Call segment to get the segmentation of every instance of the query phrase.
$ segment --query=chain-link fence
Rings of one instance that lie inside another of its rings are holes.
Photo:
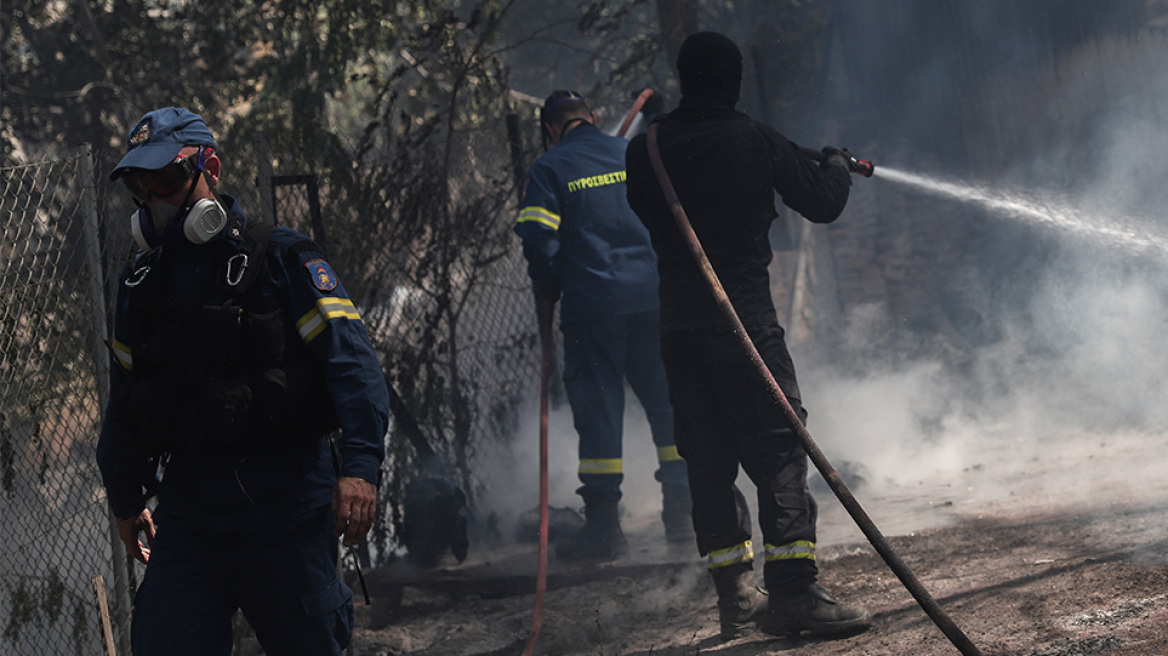
[[[88,148],[71,157],[0,170],[0,254],[4,263],[0,282],[0,536],[0,653],[8,655],[101,654],[100,620],[92,579],[101,575],[112,607],[114,629],[127,636],[126,579],[113,571],[122,554],[112,551],[111,526],[93,453],[102,415],[106,359],[103,343],[106,329],[100,256],[96,187]]]

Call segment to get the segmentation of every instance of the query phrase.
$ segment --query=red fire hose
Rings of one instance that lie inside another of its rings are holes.
[[[616,135],[623,138],[627,132],[631,124],[646,102],[654,93],[652,89],[646,87],[639,95],[630,109],[620,127]]]
[[[531,635],[521,656],[532,656],[539,637],[546,586],[549,531],[548,490],[548,430],[550,375],[553,345],[552,330],[554,304],[537,295],[536,304],[541,350],[540,413],[540,452],[539,551],[536,588],[536,596]]]
[[[554,317],[554,305],[537,295],[536,306],[541,349],[540,430],[540,455],[539,548],[536,589],[536,596],[531,634],[521,656],[532,656],[540,634],[547,575],[549,519],[548,502],[548,424],[551,362],[553,354],[552,326]],[[653,92],[648,88],[641,92],[626,116],[616,136],[623,137],[636,116]]]
[[[649,128],[647,139],[648,151],[652,165],[667,202],[699,267],[710,286],[723,313],[732,324],[736,335],[755,366],[757,372],[764,380],[773,399],[780,408],[802,443],[806,453],[872,545],[926,613],[964,656],[982,656],[981,652],[939,606],[893,549],[838,475],[798,417],[750,338],[732,305],[682,207],[662,162],[657,143],[658,124],[654,123]]]

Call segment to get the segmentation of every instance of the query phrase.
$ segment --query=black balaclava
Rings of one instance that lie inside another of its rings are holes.
[[[682,45],[679,51],[677,62],[682,97],[694,97],[723,102],[733,107],[739,99],[742,71],[742,54],[733,41],[723,35],[712,32],[700,32],[689,36]]]

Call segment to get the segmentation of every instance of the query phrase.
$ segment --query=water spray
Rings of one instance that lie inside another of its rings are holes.
[[[1157,252],[1163,255],[1168,253],[1168,238],[1147,233],[1143,227],[1139,232],[1133,227],[1125,226],[1125,221],[1118,217],[1106,217],[1105,221],[1099,216],[1038,195],[1026,195],[913,173],[881,166],[879,178],[913,187],[924,192],[954,200],[977,205],[998,215],[1039,226],[1056,228],[1097,242],[1133,253]]]

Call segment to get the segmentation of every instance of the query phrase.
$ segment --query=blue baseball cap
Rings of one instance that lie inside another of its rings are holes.
[[[110,180],[115,181],[132,168],[155,170],[162,168],[173,162],[184,146],[204,146],[215,147],[214,137],[200,116],[184,108],[168,107],[148,112],[136,123],[129,133],[127,141],[127,152],[111,173]]]

